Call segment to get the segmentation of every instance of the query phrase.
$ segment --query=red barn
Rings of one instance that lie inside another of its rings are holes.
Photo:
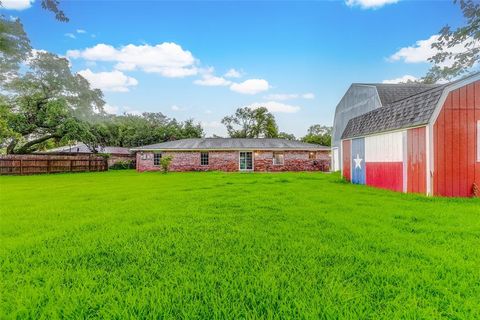
[[[349,121],[342,135],[342,173],[345,178],[353,183],[362,184],[398,191],[455,197],[468,197],[478,195],[480,187],[480,72],[460,80],[432,88],[425,91],[402,99],[354,118]]]

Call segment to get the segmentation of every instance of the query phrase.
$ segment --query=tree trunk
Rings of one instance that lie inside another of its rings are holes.
[[[47,135],[30,141],[26,143],[18,149],[12,153],[21,154],[31,153],[33,150],[31,148],[37,144],[41,143],[55,137],[59,138],[59,136],[57,135],[52,135]]]

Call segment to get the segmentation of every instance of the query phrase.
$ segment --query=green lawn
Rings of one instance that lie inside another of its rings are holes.
[[[0,177],[0,319],[108,318],[127,319],[142,318],[229,319],[256,318],[455,318],[480,318],[480,199],[452,200],[400,194],[342,183],[338,175],[314,173],[245,174],[207,173],[137,173],[133,171],[112,172],[12,177]]]

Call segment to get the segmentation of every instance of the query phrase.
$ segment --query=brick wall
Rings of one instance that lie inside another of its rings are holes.
[[[328,151],[315,152],[315,160],[309,160],[309,151],[285,151],[284,156],[285,160],[283,165],[273,165],[273,151],[258,151],[254,153],[254,171],[329,171],[330,163],[330,157]],[[163,152],[163,156],[172,156],[173,159],[170,167],[170,171],[207,171],[211,170],[226,171],[230,172],[235,171],[239,171],[239,151],[209,151],[209,165],[205,166],[200,165],[200,152],[192,151],[186,152]],[[153,152],[137,152],[136,159],[137,171],[156,171],[161,170],[161,166],[154,166],[153,157]]]

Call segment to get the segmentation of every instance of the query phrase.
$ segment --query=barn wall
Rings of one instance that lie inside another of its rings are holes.
[[[403,148],[404,132],[394,132],[368,137],[365,138],[365,150],[366,172],[366,184],[371,186],[400,192],[403,191]]]
[[[332,148],[339,148],[339,159],[343,159],[341,148],[342,140],[341,142],[341,137],[349,120],[355,117],[380,107],[382,106],[375,87],[375,86],[355,84],[349,88],[336,107],[332,135]],[[343,161],[339,166],[339,167],[343,167]]]
[[[407,130],[407,192],[412,193],[421,193],[426,194],[427,190],[427,159],[426,154],[427,150],[426,143],[426,127],[421,127]]]
[[[477,125],[480,120],[480,81],[477,81],[450,92],[447,97],[440,113],[433,127],[434,157],[434,173],[433,186],[435,195],[446,196],[473,196],[472,188],[474,183],[480,186],[480,162],[477,157],[478,139]]]
[[[342,143],[342,154],[343,162],[342,160],[343,166],[342,173],[344,178],[348,181],[351,181],[351,140],[344,140]]]

